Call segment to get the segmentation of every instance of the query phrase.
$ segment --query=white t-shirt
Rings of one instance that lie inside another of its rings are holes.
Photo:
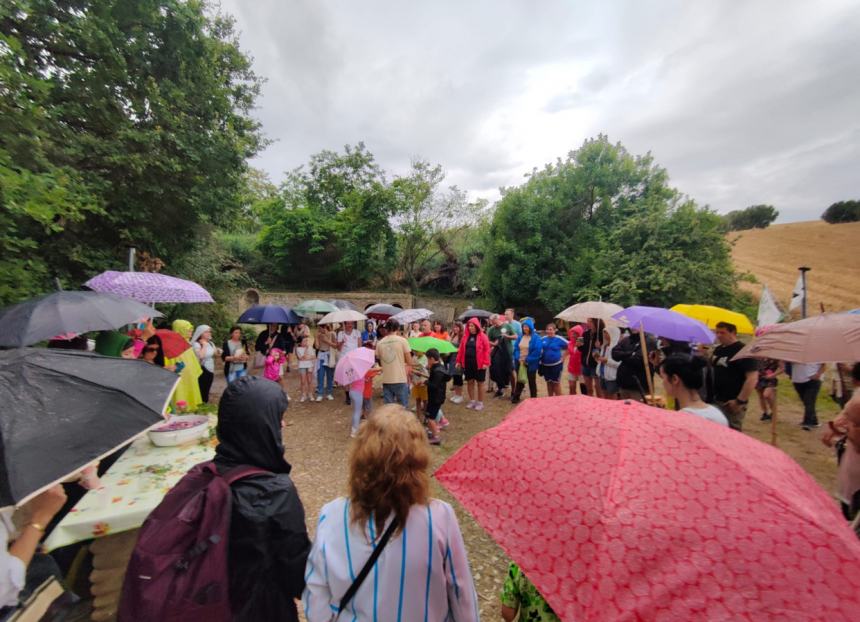
[[[313,347],[309,346],[305,347],[300,346],[296,348],[295,354],[299,360],[299,369],[314,369],[316,353]],[[304,360],[303,357],[309,357],[308,360]]]
[[[12,607],[18,605],[18,594],[25,586],[26,569],[22,561],[8,552],[8,541],[15,537],[16,531],[12,522],[12,509],[8,508],[0,511],[0,540],[2,544],[0,551],[0,607]]]
[[[681,410],[706,419],[715,423],[728,427],[729,425],[727,419],[720,409],[712,405],[707,405],[703,408],[695,408],[689,407],[681,409]]]
[[[354,327],[348,335],[345,331],[339,331],[337,338],[337,342],[339,346],[342,344],[340,351],[341,354],[345,354],[354,350],[361,346],[361,333],[356,329]]]
[[[807,364],[797,363],[791,363],[791,381],[794,383],[804,383],[809,381],[819,370],[822,364],[816,363]]]

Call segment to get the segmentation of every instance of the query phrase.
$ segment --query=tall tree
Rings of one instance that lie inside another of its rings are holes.
[[[0,101],[0,165],[4,182],[2,239],[8,231],[26,232],[23,246],[4,243],[2,265],[20,266],[30,244],[41,249],[39,276],[27,289],[46,288],[48,275],[59,275],[74,285],[100,270],[116,265],[124,253],[123,245],[133,244],[173,262],[193,246],[200,225],[227,223],[238,214],[246,159],[257,152],[262,143],[257,124],[249,114],[260,85],[247,57],[240,51],[231,19],[212,11],[206,2],[195,0],[8,0],[0,6]],[[12,190],[15,180],[40,179],[28,202]],[[6,291],[7,299],[23,293]],[[32,205],[45,205],[38,214]]]
[[[734,210],[724,216],[725,228],[729,231],[738,231],[756,228],[766,228],[778,218],[779,212],[772,205],[754,205],[741,210]]]
[[[860,200],[848,200],[835,203],[829,206],[822,215],[822,219],[830,224],[834,224],[860,221]]]

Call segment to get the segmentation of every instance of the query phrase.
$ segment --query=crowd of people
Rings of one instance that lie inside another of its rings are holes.
[[[550,321],[539,331],[533,319],[508,311],[452,324],[427,320],[402,326],[395,320],[357,324],[268,326],[250,343],[241,327],[232,326],[219,349],[213,342],[212,327],[177,320],[169,327],[190,345],[172,357],[164,350],[167,337],[147,321],[128,332],[104,331],[95,338],[95,351],[108,356],[140,359],[181,375],[172,406],[176,412],[191,411],[209,399],[219,357],[227,383],[218,406],[216,469],[225,476],[240,465],[262,471],[231,485],[228,585],[233,620],[298,620],[297,599],[301,599],[306,620],[328,621],[342,614],[369,620],[397,613],[397,619],[478,619],[478,599],[457,517],[449,504],[429,496],[430,445],[439,445],[449,422],[442,410],[484,410],[486,399],[520,401],[545,395],[579,394],[610,400],[654,401],[653,381],[657,376],[673,408],[740,431],[751,400],[757,395],[764,422],[776,416],[776,390],[781,376],[790,379],[804,407],[803,429],[817,428],[816,402],[826,366],[734,358],[743,346],[733,324],[717,324],[715,344],[693,344],[661,339],[594,318],[562,328]],[[313,542],[308,536],[303,505],[289,475],[292,466],[285,460],[283,440],[288,375],[297,372],[300,403],[335,400],[334,371],[340,359],[361,347],[372,351],[376,363],[361,377],[342,389],[344,402],[352,407],[347,495],[328,502],[320,512]],[[860,512],[860,391],[860,364],[839,367],[841,414],[826,428],[822,441],[836,449],[839,460],[837,491],[846,519]],[[19,532],[1,564],[0,597],[8,607],[21,596],[26,568],[43,562],[36,550],[46,524],[74,502],[59,485],[33,499],[28,506],[33,521]],[[503,619],[558,619],[516,563],[509,566],[501,598]],[[427,336],[451,345],[415,350],[409,339]],[[51,342],[50,347],[87,348],[85,338]],[[0,525],[9,538],[16,528],[4,518]],[[373,409],[373,396],[380,388],[383,405]],[[110,457],[100,464],[98,474],[110,467]]]

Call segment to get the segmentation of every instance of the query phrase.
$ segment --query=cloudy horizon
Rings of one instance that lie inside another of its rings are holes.
[[[673,187],[721,213],[760,203],[773,204],[780,212],[779,223],[815,219],[834,201],[860,198],[860,79],[860,59],[855,40],[860,28],[860,3],[843,0],[810,3],[777,1],[688,3],[680,1],[596,3],[495,1],[414,3],[367,1],[360,3],[305,0],[222,0],[222,11],[235,17],[242,49],[254,58],[254,71],[266,79],[255,115],[272,144],[252,161],[276,182],[317,152],[363,141],[389,174],[406,174],[411,160],[420,157],[442,165],[447,172],[446,184],[457,184],[473,198],[498,199],[498,187],[519,185],[530,171],[567,154],[601,132],[636,155],[650,151],[657,162],[668,170]]]

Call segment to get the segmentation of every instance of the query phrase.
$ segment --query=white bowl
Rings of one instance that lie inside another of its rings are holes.
[[[172,415],[166,422],[153,429],[148,431],[149,438],[154,445],[164,447],[181,445],[207,436],[209,431],[209,418],[205,415]],[[190,426],[172,430],[166,428],[178,422],[190,424]]]

